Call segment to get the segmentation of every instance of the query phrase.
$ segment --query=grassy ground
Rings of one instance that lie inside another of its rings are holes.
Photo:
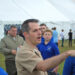
[[[60,53],[61,53],[68,50],[73,50],[71,49],[75,50],[75,44],[73,40],[73,46],[71,47],[68,46],[68,40],[65,40],[64,45],[64,47],[61,47],[61,40],[59,45]],[[64,60],[59,66],[59,70],[58,71],[60,75],[62,75],[62,73],[64,65]]]
[[[75,45],[73,41],[73,45],[70,49],[68,46],[68,40],[65,40],[64,45],[64,47],[61,47],[61,40],[59,45],[60,53],[61,53],[68,50],[73,49],[75,50]],[[4,70],[5,68],[4,57],[0,52],[0,68],[1,66]],[[64,64],[64,62],[62,62],[59,66],[59,70],[58,71],[60,75],[62,75],[63,68]]]
[[[0,68],[1,66],[4,70],[5,68],[5,61],[4,63],[5,60],[4,55],[0,53]]]

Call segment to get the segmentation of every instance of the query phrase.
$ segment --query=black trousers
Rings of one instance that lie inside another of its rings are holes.
[[[15,61],[13,60],[5,60],[6,70],[8,74],[9,75],[17,75],[17,69],[16,71]]]
[[[64,45],[64,38],[62,38],[62,42],[61,47],[65,46]]]
[[[72,47],[72,40],[69,40],[69,47]]]

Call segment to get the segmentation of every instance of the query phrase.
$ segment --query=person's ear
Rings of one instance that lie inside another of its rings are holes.
[[[25,32],[23,33],[24,37],[28,37],[28,32]]]
[[[10,34],[10,30],[8,30],[8,34]]]

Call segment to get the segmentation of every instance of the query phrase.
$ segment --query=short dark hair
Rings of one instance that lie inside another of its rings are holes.
[[[47,25],[43,23],[41,24],[39,25],[41,26],[45,26]]]
[[[54,28],[51,29],[54,30]]]
[[[22,28],[22,32],[29,32],[30,28],[29,27],[29,23],[32,22],[38,23],[39,21],[36,19],[28,19],[24,21],[21,27]]]
[[[11,25],[9,29],[10,30],[13,28],[18,28],[14,25]]]
[[[73,29],[70,29],[70,33],[72,30]]]
[[[63,29],[60,31],[65,31]]]
[[[54,30],[56,30],[56,27],[54,27]]]

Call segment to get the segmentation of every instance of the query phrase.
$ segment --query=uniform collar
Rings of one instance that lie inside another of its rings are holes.
[[[23,45],[24,46],[28,48],[28,50],[32,51],[33,52],[38,56],[41,57],[41,55],[38,49],[35,47],[30,46],[26,41],[25,41]]]
[[[31,50],[36,49],[37,51],[36,47],[33,47],[25,41],[23,45],[27,47]]]

